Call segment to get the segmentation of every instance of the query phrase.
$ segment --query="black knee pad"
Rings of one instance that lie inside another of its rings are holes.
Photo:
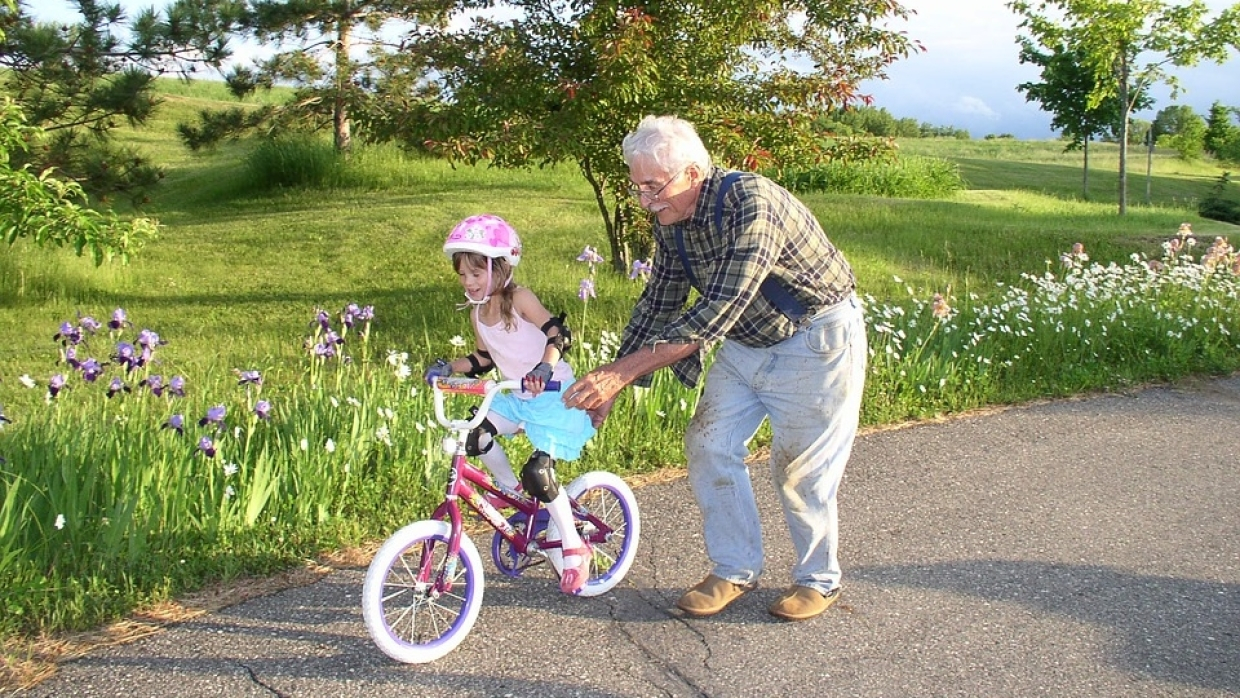
[[[521,483],[526,493],[545,503],[553,501],[559,495],[559,487],[555,477],[554,461],[549,455],[541,451],[535,451],[523,467],[521,475]]]
[[[473,457],[479,456],[488,452],[494,444],[494,440],[497,434],[497,429],[490,421],[485,419],[467,435],[466,444],[466,455]],[[483,433],[487,434],[491,437],[485,446],[480,448],[479,444]],[[476,412],[476,408],[471,408],[471,416]]]

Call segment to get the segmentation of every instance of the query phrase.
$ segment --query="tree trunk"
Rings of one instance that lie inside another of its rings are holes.
[[[1083,169],[1083,200],[1089,201],[1089,146],[1090,138],[1087,134],[1083,141],[1084,164]]]
[[[1118,99],[1121,106],[1121,119],[1119,139],[1119,156],[1118,213],[1122,216],[1126,214],[1127,208],[1127,146],[1131,107],[1129,100],[1129,69],[1127,55],[1122,53],[1120,60]]]
[[[346,90],[351,72],[349,52],[351,47],[351,24],[343,19],[338,23],[337,41],[335,51],[335,90],[333,110],[334,134],[334,145],[337,153],[348,153],[351,149],[351,125],[346,96]]]
[[[1151,125],[1146,134],[1147,156],[1147,171],[1146,184],[1145,203],[1147,206],[1152,205],[1152,157],[1154,152],[1153,129]]]
[[[597,178],[594,173],[589,160],[580,160],[579,166],[583,174],[591,186],[595,196],[596,202],[605,223],[610,251],[611,267],[620,273],[626,273],[630,260],[630,254],[627,246],[623,244],[624,225],[625,221],[621,211],[622,207],[617,205],[614,211],[609,211],[606,199],[606,183],[605,178]]]

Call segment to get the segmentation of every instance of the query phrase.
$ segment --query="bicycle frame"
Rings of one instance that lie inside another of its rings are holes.
[[[491,402],[502,390],[521,390],[521,382],[514,380],[496,382],[491,380],[463,378],[437,378],[433,384],[436,419],[453,433],[453,437],[445,440],[445,450],[451,444],[453,453],[443,502],[433,512],[431,519],[447,521],[450,525],[449,552],[454,560],[459,553],[461,540],[464,535],[462,503],[481,516],[484,522],[506,539],[513,548],[527,555],[543,554],[562,545],[559,541],[538,542],[535,522],[544,504],[535,498],[506,491],[494,485],[489,475],[468,460],[465,444],[470,431],[479,426],[489,412]],[[574,500],[570,500],[574,514],[586,523],[581,536],[592,543],[607,541],[614,530]],[[483,395],[483,400],[471,419],[451,419],[445,413],[445,398],[446,394]],[[485,494],[490,494],[503,500],[525,516],[525,524],[519,529],[486,499]],[[451,569],[435,584],[442,593],[450,589]],[[558,389],[558,385],[551,383],[548,389]]]

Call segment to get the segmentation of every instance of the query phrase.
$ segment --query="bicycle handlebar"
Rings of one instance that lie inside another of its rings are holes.
[[[503,390],[524,390],[522,380],[511,380],[497,381],[490,379],[459,377],[435,377],[432,382],[436,417],[440,424],[451,429],[472,430],[481,424],[489,412],[491,401]],[[452,420],[447,417],[444,410],[444,394],[464,394],[485,396],[471,420]],[[561,386],[560,381],[548,381],[545,386],[546,391],[558,391]]]

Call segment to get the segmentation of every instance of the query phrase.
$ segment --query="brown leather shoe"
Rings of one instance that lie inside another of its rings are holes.
[[[675,605],[689,615],[701,617],[717,614],[745,593],[757,587],[757,583],[736,584],[712,574],[683,594]]]
[[[783,594],[768,610],[771,614],[785,619],[795,621],[808,619],[819,615],[825,611],[838,599],[841,592],[841,587],[836,587],[825,595],[813,588],[796,585],[788,589]]]

